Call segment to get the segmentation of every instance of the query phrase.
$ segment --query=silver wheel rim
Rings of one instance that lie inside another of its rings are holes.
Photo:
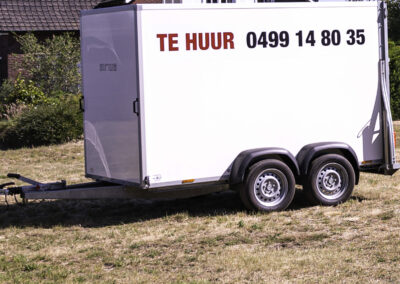
[[[287,193],[288,189],[288,185],[286,177],[282,172],[276,169],[267,169],[263,171],[256,177],[253,189],[254,191],[254,195],[258,202],[264,206],[269,207],[274,206],[280,203],[285,197]]]
[[[346,169],[341,165],[337,163],[328,163],[321,168],[318,173],[316,181],[316,187],[320,195],[326,199],[332,200],[340,197],[345,193],[348,186],[348,175]]]

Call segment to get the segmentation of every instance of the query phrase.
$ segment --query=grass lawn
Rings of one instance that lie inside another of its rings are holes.
[[[391,177],[363,173],[350,201],[336,207],[309,206],[304,200],[301,190],[297,190],[295,200],[287,211],[267,214],[246,212],[236,194],[229,192],[183,200],[149,202],[128,200],[84,201],[32,201],[26,206],[12,205],[7,209],[3,200],[0,201],[0,283],[7,283],[77,283],[81,282],[114,283],[236,283],[287,282],[313,283],[320,282],[400,282],[400,173]],[[15,172],[43,181],[53,181],[65,179],[70,183],[84,182],[83,145],[81,141],[63,145],[30,149],[0,151],[0,183],[6,182],[5,173]]]

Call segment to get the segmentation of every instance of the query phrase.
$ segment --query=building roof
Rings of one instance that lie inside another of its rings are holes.
[[[79,21],[80,11],[86,9],[91,9],[102,0],[0,0],[0,31],[56,31],[70,31],[79,30]]]

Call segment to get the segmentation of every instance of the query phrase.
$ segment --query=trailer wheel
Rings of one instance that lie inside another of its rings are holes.
[[[241,189],[240,195],[243,203],[249,210],[272,211],[284,210],[289,206],[293,199],[295,191],[295,179],[293,173],[287,165],[280,161],[270,159],[272,160],[264,160],[257,163],[250,167],[245,184]]]
[[[242,202],[245,207],[250,210],[256,210],[256,209],[252,204],[249,198],[248,191],[247,193],[246,187],[243,183],[239,188],[239,195]]]
[[[311,169],[304,185],[304,189],[306,197],[312,204],[329,205],[336,205],[344,202],[348,200],[353,191],[355,183],[355,175],[353,167],[347,159],[340,155],[336,154],[327,154],[315,159],[311,164]]]

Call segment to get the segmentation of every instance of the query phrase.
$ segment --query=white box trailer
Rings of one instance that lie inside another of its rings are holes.
[[[384,1],[363,2],[291,3],[141,4],[82,11],[81,20],[81,40],[84,105],[85,159],[86,176],[101,181],[114,183],[110,196],[117,196],[116,188],[131,192],[164,192],[168,196],[171,189],[191,189],[200,194],[211,185],[230,187],[239,191],[244,204],[249,208],[267,211],[285,209],[293,199],[296,184],[302,184],[310,201],[327,205],[337,204],[348,199],[363,170],[393,175],[398,167],[395,160],[393,130],[390,108],[386,13]]]

